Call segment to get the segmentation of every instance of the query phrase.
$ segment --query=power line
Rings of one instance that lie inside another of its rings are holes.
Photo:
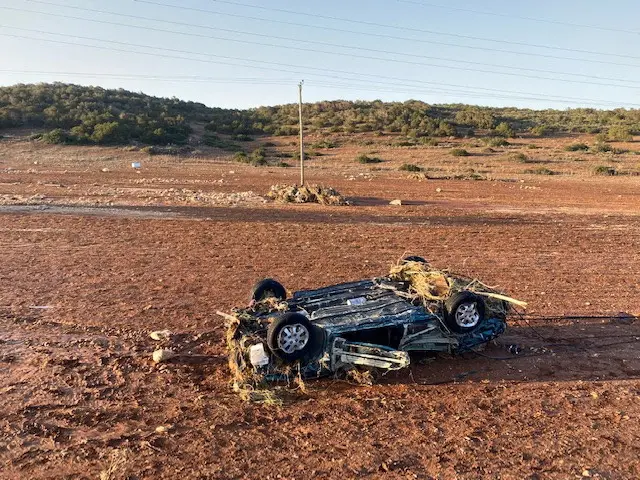
[[[247,40],[230,39],[224,37],[208,36],[140,26],[123,24],[99,20],[87,19],[77,17],[39,12],[30,12],[55,16],[96,22],[163,32],[168,33],[202,37],[226,41],[279,48],[292,49],[308,52],[342,56],[387,62],[400,63],[418,66],[424,66],[464,71],[468,71],[498,75],[514,76],[539,80],[557,81],[569,83],[577,83],[603,86],[629,88],[640,88],[625,85],[560,78],[556,78],[534,75],[456,66],[427,63],[362,55],[355,55],[348,53],[336,52],[284,45],[272,44]],[[520,70],[575,76],[640,85],[638,81],[618,79],[607,77],[589,76],[589,75],[521,68],[514,68]],[[106,42],[110,41],[94,38],[28,29],[3,25],[1,27],[52,35],[58,35]],[[175,50],[169,50],[190,54],[205,55],[200,53]],[[490,65],[477,62],[462,62],[471,64]],[[0,7],[15,10],[21,10],[10,7]],[[513,68],[499,65],[495,65],[501,68]],[[141,46],[145,48],[157,48],[148,46]],[[141,45],[129,44],[140,47]],[[296,39],[287,39],[293,41]]]
[[[448,6],[412,0],[396,0],[401,3],[412,4],[427,7],[443,9],[453,11],[506,18],[513,18],[530,21],[558,25],[607,31],[618,33],[627,33],[636,35],[640,35],[640,32],[636,31],[593,25],[567,22],[526,16],[494,12],[483,11],[465,8]],[[225,3],[233,3],[231,2],[222,2]]]
[[[495,52],[572,61],[596,63],[618,66],[640,68],[640,65],[602,60],[595,60],[544,54],[466,45],[437,41],[395,36],[382,34],[356,31],[294,23],[256,17],[219,12],[208,10],[201,10],[209,13],[262,21],[307,27],[319,28],[346,33],[377,37],[382,38],[438,45],[449,46],[460,48]],[[29,2],[34,3],[77,10],[143,20],[204,29],[218,31],[228,31],[245,35],[290,40],[292,38],[281,37],[250,32],[228,30],[224,28],[160,19],[86,8],[61,4],[39,0],[24,0]],[[323,45],[335,45],[326,43],[300,39],[295,39],[296,42]],[[346,45],[339,45],[339,47],[369,50],[361,47],[353,47]],[[416,56],[400,52],[387,52],[399,55]],[[640,57],[624,56],[630,58],[640,60]],[[190,9],[191,8],[174,6],[174,8]],[[43,12],[33,12],[35,13],[48,14]],[[145,4],[154,2],[141,2]],[[156,5],[171,6],[163,4]]]
[[[249,78],[247,77],[217,77],[195,76],[165,76],[153,75],[125,74],[102,73],[92,72],[71,72],[49,71],[24,70],[0,69],[0,73],[26,75],[46,75],[50,76],[55,75],[60,76],[83,77],[108,78],[121,79],[141,79],[155,81],[178,82],[199,82],[210,83],[233,84],[240,83],[261,85],[259,84],[291,85],[291,80],[287,79],[275,79],[260,77]]]
[[[186,82],[232,84],[250,84],[259,85],[263,84],[289,86],[294,83],[294,79],[275,79],[236,77],[179,76],[168,76],[87,72],[38,71],[30,70],[16,70],[0,69],[0,73],[38,75],[52,75],[78,77],[124,79],[140,79],[167,82]],[[365,91],[387,93],[429,94],[442,93],[451,96],[458,96],[476,98],[480,95],[485,97],[520,100],[533,100],[544,101],[549,99],[532,96],[524,96],[504,95],[438,88],[426,89],[416,88],[411,85],[396,84],[387,86],[358,83],[338,83],[323,81],[314,81],[309,84],[314,87],[337,88],[356,91]],[[576,104],[576,102],[560,98],[557,102],[569,104]],[[603,103],[585,100],[581,104],[601,105]],[[640,107],[640,104],[628,104],[628,105]],[[398,86],[405,87],[410,88],[398,88]]]
[[[549,45],[520,42],[484,37],[480,37],[414,28],[403,26],[356,20],[347,18],[308,13],[249,4],[220,0],[211,0],[216,2],[256,9],[276,11],[278,12],[315,18],[320,18],[335,21],[340,21],[377,27],[388,28],[405,31],[412,31],[420,33],[449,36],[468,39],[515,45],[548,49],[568,51],[579,53],[585,53],[608,56],[619,56],[633,58],[626,55],[568,48]],[[147,3],[157,5],[196,11],[213,13],[207,10],[161,3],[149,0],[133,0],[139,3]]]
[[[387,82],[375,81],[369,81],[369,83],[387,84],[395,86],[404,85],[397,82],[410,82],[420,85],[447,85],[434,82],[410,80],[395,77],[373,74],[363,74],[363,73],[295,65],[276,62],[270,62],[247,59],[241,59],[234,57],[200,53],[171,49],[169,51],[248,62],[257,63],[261,66],[237,64],[219,60],[215,61],[198,58],[193,58],[157,53],[134,51],[130,47],[137,47],[155,49],[159,47],[132,44],[125,42],[121,42],[53,33],[50,34],[61,36],[68,36],[74,38],[81,38],[126,46],[130,48],[125,49],[95,45],[90,45],[49,39],[37,38],[19,35],[0,33],[3,36],[39,41],[64,45],[78,46],[103,50],[144,55],[162,58],[176,59],[206,63],[227,65],[246,68],[263,69],[282,72],[308,75],[308,72],[302,72],[298,70],[287,70],[280,68],[267,67],[263,65],[273,65],[279,67],[289,67],[363,77],[376,78],[387,80]],[[542,101],[551,100],[569,103],[565,101],[556,99],[570,99],[579,100],[574,104],[585,103],[592,103],[592,101],[576,97],[564,97],[552,95],[543,95],[549,98],[535,98]],[[492,92],[503,92],[503,90],[480,87],[468,87],[463,85],[449,84],[448,86],[460,87]],[[313,75],[343,80],[346,78],[323,73],[317,73]],[[595,105],[604,104],[611,104],[615,106],[620,106],[615,102],[601,101]],[[415,89],[417,85],[403,84]],[[514,98],[502,94],[501,98]],[[522,92],[506,91],[510,93],[524,93]],[[345,79],[353,81],[353,77]],[[19,29],[24,30],[32,31],[27,29]],[[50,33],[35,31],[41,33]]]
[[[562,75],[610,81],[633,83],[635,82],[622,79],[589,75],[570,72],[565,72],[530,68],[514,67],[506,65],[460,60],[452,60],[448,58],[420,55],[362,47],[356,47],[331,43],[305,40],[288,37],[275,36],[222,28],[215,28],[217,30],[239,34],[271,38],[293,42],[299,42],[341,48],[346,48],[370,52],[451,62],[465,64],[495,67],[530,72],[547,73],[557,75]],[[393,59],[356,55],[349,53],[327,51],[259,42],[253,42],[249,40],[243,40],[156,28],[137,25],[133,25],[90,18],[77,17],[68,15],[22,9],[10,7],[0,6],[0,8],[63,18],[134,28],[173,34],[256,45],[291,49],[336,55],[419,65],[435,66],[441,68],[460,68],[446,65],[433,65]],[[116,13],[76,7],[77,9],[93,13],[107,13],[112,15],[122,15]],[[151,18],[122,14],[123,16],[150,21],[164,21]],[[191,27],[195,25],[178,22],[166,21],[169,23],[175,23]],[[504,72],[497,72],[478,70],[484,73],[502,74]],[[65,6],[48,2],[41,2],[57,6]],[[639,68],[640,66],[628,65]]]

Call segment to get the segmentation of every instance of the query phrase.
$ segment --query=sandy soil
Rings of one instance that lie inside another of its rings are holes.
[[[337,161],[356,150],[353,146],[311,161],[309,180],[334,186],[354,201],[354,206],[280,205],[262,202],[270,184],[296,180],[296,169],[246,167],[218,157],[187,160],[147,157],[139,174],[129,166],[142,154],[114,149],[44,147],[26,142],[0,143],[0,305],[0,478],[283,478],[563,479],[570,478],[639,479],[640,475],[640,320],[640,176],[595,177],[587,171],[547,177],[518,173],[518,164],[490,172],[496,181],[410,180],[396,168],[422,151],[399,153],[381,170]],[[406,253],[422,254],[437,265],[480,278],[530,303],[528,321],[514,317],[507,333],[480,355],[414,357],[411,369],[386,376],[370,388],[333,380],[307,382],[308,392],[289,397],[281,408],[243,403],[230,389],[223,338],[223,320],[213,313],[246,303],[250,284],[264,276],[276,277],[292,291],[383,274]],[[181,354],[169,364],[155,366],[150,357],[157,344],[147,333],[166,327],[175,333],[170,345]],[[448,170],[452,157],[424,150],[431,167]],[[563,143],[538,141],[558,157]],[[523,353],[514,357],[506,347],[521,344]],[[387,204],[395,198],[404,200],[399,208]],[[623,160],[630,170],[634,158]]]

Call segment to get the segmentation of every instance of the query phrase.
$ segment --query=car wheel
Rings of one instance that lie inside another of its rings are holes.
[[[280,283],[275,280],[267,278],[257,282],[252,289],[250,301],[260,301],[272,297],[281,300],[286,300],[286,290]]]
[[[428,264],[428,261],[422,257],[418,256],[411,255],[411,256],[404,257],[402,261],[403,263],[412,262],[416,262]]]
[[[469,291],[464,291],[453,294],[445,303],[445,322],[448,328],[457,333],[466,333],[472,331],[485,321],[485,303],[481,297]]]
[[[309,319],[303,314],[294,312],[288,312],[274,319],[268,328],[267,335],[267,344],[272,353],[286,363],[291,363],[299,361],[303,364],[307,363],[315,357],[319,355],[324,343],[324,331],[311,323]]]

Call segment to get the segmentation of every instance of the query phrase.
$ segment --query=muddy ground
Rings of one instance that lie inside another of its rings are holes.
[[[490,181],[410,180],[395,169],[377,170],[355,165],[339,166],[332,158],[316,160],[307,171],[312,182],[332,185],[353,200],[353,206],[281,205],[262,201],[270,184],[296,179],[296,170],[240,166],[221,159],[188,162],[162,158],[146,162],[139,174],[130,167],[130,155],[114,149],[67,149],[18,143],[0,149],[0,253],[0,478],[207,478],[293,478],[552,479],[581,478],[631,479],[640,478],[640,320],[640,177],[595,177],[585,174],[540,177],[507,172]],[[281,408],[243,403],[230,388],[224,345],[224,324],[214,312],[245,304],[252,282],[273,275],[291,291],[379,275],[406,253],[424,255],[436,265],[480,278],[529,303],[527,319],[513,318],[508,332],[480,355],[413,357],[411,369],[384,376],[375,386],[359,386],[332,379],[307,382],[307,391],[288,396]],[[150,359],[156,344],[147,334],[163,327],[174,332],[173,346],[180,354],[172,363],[157,366]],[[506,349],[513,343],[524,347],[517,357]],[[170,192],[170,188],[204,192],[208,195]],[[387,204],[396,197],[404,201],[399,208]]]

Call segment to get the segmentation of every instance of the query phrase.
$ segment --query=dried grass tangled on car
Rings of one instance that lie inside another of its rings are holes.
[[[407,282],[410,287],[408,293],[415,299],[421,301],[427,310],[433,313],[438,312],[442,302],[449,298],[452,294],[464,291],[469,291],[484,297],[486,310],[489,315],[506,316],[508,312],[510,304],[525,307],[526,303],[507,296],[502,292],[477,280],[452,273],[447,270],[439,270],[424,262],[412,261],[405,261],[391,268],[389,278],[396,281]]]
[[[324,205],[349,205],[348,201],[334,189],[330,187],[316,185],[304,186],[278,184],[280,185],[273,185],[267,195],[268,198],[284,203],[316,203]]]

